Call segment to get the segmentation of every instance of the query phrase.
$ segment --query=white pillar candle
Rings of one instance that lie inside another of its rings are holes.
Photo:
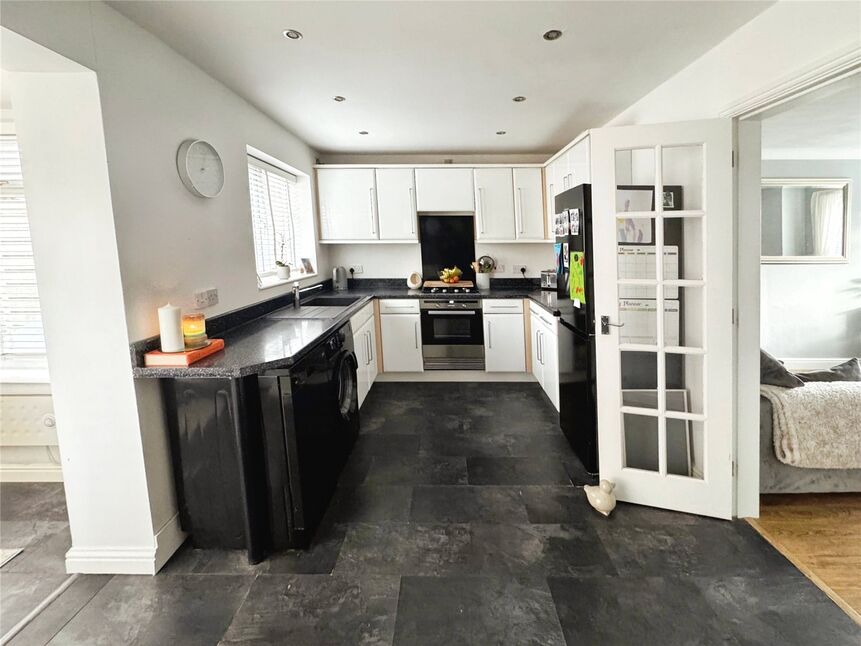
[[[185,350],[182,328],[181,309],[168,303],[158,309],[161,351],[170,353],[175,352],[181,352]]]

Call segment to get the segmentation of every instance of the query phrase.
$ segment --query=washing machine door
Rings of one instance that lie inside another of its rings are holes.
[[[336,366],[335,376],[337,388],[338,406],[339,413],[342,419],[351,421],[357,417],[358,409],[358,388],[357,373],[358,363],[355,354],[351,351],[345,351],[340,356]]]

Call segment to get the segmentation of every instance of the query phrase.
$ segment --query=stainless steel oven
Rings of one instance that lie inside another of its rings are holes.
[[[421,326],[424,370],[456,369],[484,370],[485,364],[481,299],[422,299],[420,303]]]

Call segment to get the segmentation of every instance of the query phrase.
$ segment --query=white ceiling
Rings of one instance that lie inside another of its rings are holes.
[[[764,159],[861,159],[861,72],[779,106],[761,115],[762,127],[762,150]]]
[[[772,2],[542,2],[205,2],[126,1],[109,3],[322,152],[470,152],[554,152],[584,129],[603,124],[768,7]],[[541,34],[556,27],[565,33],[559,41],[545,42]],[[288,41],[281,32],[289,27],[305,34],[301,41]],[[513,103],[515,95],[527,96],[527,102]],[[331,100],[337,94],[348,98],[341,104]]]

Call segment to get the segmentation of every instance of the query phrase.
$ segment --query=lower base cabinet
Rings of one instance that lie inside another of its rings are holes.
[[[548,314],[543,315],[532,309],[531,314],[531,340],[532,372],[557,410],[559,410],[559,375],[557,322]]]
[[[524,317],[524,301],[520,299],[484,299],[482,304],[484,327],[485,363],[485,372],[526,372],[526,348]]]
[[[351,318],[351,325],[353,333],[354,350],[357,360],[357,379],[358,401],[360,409],[378,373],[378,358],[376,332],[376,327],[373,304],[369,304],[358,313]]]
[[[380,320],[385,372],[423,372],[423,363],[420,322],[420,314],[381,314]]]

